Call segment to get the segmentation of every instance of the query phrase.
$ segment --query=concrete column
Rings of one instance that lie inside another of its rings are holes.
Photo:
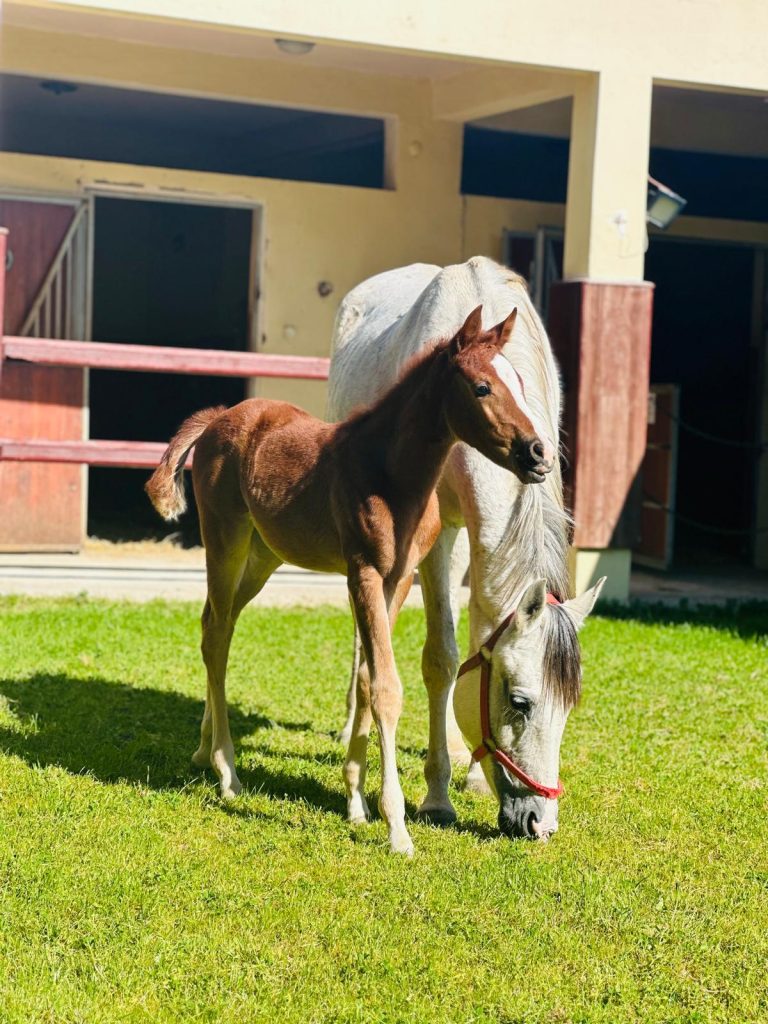
[[[609,575],[605,596],[621,600],[628,598],[633,531],[632,496],[637,493],[638,472],[645,448],[652,288],[642,286],[646,240],[646,205],[652,82],[648,76],[610,71],[581,80],[574,93],[565,232],[564,277],[550,296],[550,332],[566,375],[566,439],[570,460],[569,486],[577,522],[571,559],[572,583],[578,593],[602,574]]]
[[[574,93],[565,228],[564,279],[584,278],[605,281],[638,281],[643,279],[646,244],[646,205],[652,90],[652,80],[645,75],[622,75],[616,72],[604,72],[579,82]]]

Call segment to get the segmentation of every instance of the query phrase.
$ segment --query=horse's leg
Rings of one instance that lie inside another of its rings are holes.
[[[462,565],[463,531],[446,525],[419,568],[426,619],[427,633],[422,655],[422,671],[429,701],[429,732],[428,749],[424,772],[428,790],[418,812],[419,816],[439,825],[447,825],[456,821],[456,814],[448,794],[451,770],[447,724],[452,718],[450,696],[459,662],[456,634],[458,619],[458,590],[466,568]],[[466,747],[459,734],[460,747],[466,752]]]
[[[491,792],[480,764],[472,760],[454,715],[452,697],[455,680],[454,676],[446,703],[446,735],[448,755],[453,765],[469,766],[464,788],[487,796]],[[439,566],[440,582],[447,581],[454,637],[459,618],[459,592],[469,564],[470,555],[469,540],[466,529],[461,529],[458,533],[447,561]]]
[[[344,746],[348,746],[353,731],[356,707],[356,696],[358,684],[358,676],[362,666],[360,634],[357,625],[353,608],[354,640],[352,665],[346,698],[347,710],[347,717],[344,725],[338,736],[339,740]]]
[[[469,540],[467,530],[463,528],[458,530],[447,560],[447,566],[441,568],[441,573],[446,581],[448,589],[448,597],[451,613],[453,634],[455,639],[458,626],[460,613],[460,589],[468,569],[470,558]],[[457,664],[452,681],[450,693],[446,705],[446,731],[448,751],[452,764],[465,766],[470,763],[470,754],[454,716],[452,697]]]
[[[225,688],[227,661],[236,618],[235,603],[239,588],[246,572],[254,529],[247,514],[231,515],[220,517],[207,508],[201,508],[201,531],[205,545],[208,589],[208,596],[202,616],[202,638],[201,649],[208,676],[207,706],[201,729],[201,745],[196,754],[201,759],[206,745],[210,741],[210,763],[219,778],[222,799],[231,799],[240,792],[241,787],[235,768],[233,743],[230,735]]]
[[[349,570],[348,583],[354,606],[369,675],[370,708],[379,734],[382,769],[382,784],[379,805],[380,812],[388,827],[390,847],[392,851],[412,855],[413,845],[405,825],[405,803],[398,777],[396,758],[396,730],[402,707],[402,687],[397,673],[392,646],[388,604],[392,604],[395,594],[388,602],[382,578],[371,566],[352,564]],[[352,737],[345,773],[345,781],[348,777],[348,766],[353,759],[359,768],[364,765],[365,752],[356,732]],[[359,706],[355,718],[362,713]],[[358,691],[358,704],[362,694]]]
[[[258,532],[254,530],[251,536],[250,548],[247,561],[234,598],[232,608],[232,630],[242,610],[261,590],[277,567],[281,564],[281,560],[264,544]],[[201,726],[201,737],[199,746],[192,756],[192,762],[199,767],[209,767],[211,763],[212,721],[210,699],[206,696],[205,709]]]
[[[359,648],[359,663],[350,688],[354,688],[355,698],[350,726],[350,734],[344,769],[344,776],[347,793],[347,815],[350,823],[360,824],[369,820],[370,816],[365,794],[365,781],[367,770],[367,749],[371,723],[370,678],[367,664]],[[412,573],[400,581],[390,602],[388,611],[391,630],[393,628],[399,611],[411,588],[413,581]],[[352,602],[356,642],[360,645],[360,635]]]

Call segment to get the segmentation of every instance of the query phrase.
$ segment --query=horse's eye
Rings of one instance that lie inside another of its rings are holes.
[[[486,383],[480,383],[475,385],[474,390],[475,395],[481,398],[486,396],[490,394],[491,390],[490,386]]]
[[[529,714],[532,708],[532,702],[526,697],[519,695],[512,695],[510,698],[510,702],[513,709],[524,715]]]

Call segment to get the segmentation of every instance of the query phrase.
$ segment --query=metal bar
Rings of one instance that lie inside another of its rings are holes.
[[[94,342],[83,342],[13,336],[5,339],[5,357],[43,365],[93,368],[235,377],[266,377],[327,380],[330,360],[326,358],[289,355],[209,350]]]
[[[49,338],[52,336],[51,327],[51,308],[52,304],[51,299],[52,294],[50,290],[48,290],[44,298],[41,308],[43,315],[43,333],[45,337]]]
[[[72,339],[72,312],[73,306],[72,283],[72,255],[71,250],[68,250],[62,264],[62,274],[66,273],[66,282],[64,291],[65,299],[65,322],[63,338],[68,339]]]
[[[46,295],[55,276],[65,253],[80,223],[83,213],[84,207],[80,207],[76,212],[49,270],[22,326],[20,334],[27,335],[32,327],[37,323],[36,333],[40,332],[38,316],[40,307],[43,303]]]
[[[26,440],[0,438],[0,462],[8,461],[85,464],[89,465],[134,468],[155,468],[167,446],[160,442],[138,442],[94,440],[80,441],[34,439]],[[187,465],[191,465],[191,457],[187,457]]]
[[[53,326],[52,336],[55,338],[63,337],[62,294],[62,289],[63,259],[54,280],[54,293]]]

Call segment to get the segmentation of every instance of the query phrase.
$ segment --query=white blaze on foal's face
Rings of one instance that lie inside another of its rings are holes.
[[[544,447],[544,460],[550,463],[554,461],[555,455],[554,445],[548,436],[543,424],[532,412],[526,400],[520,376],[506,357],[500,353],[492,359],[492,364],[499,377],[509,390],[521,411],[528,417]]]

